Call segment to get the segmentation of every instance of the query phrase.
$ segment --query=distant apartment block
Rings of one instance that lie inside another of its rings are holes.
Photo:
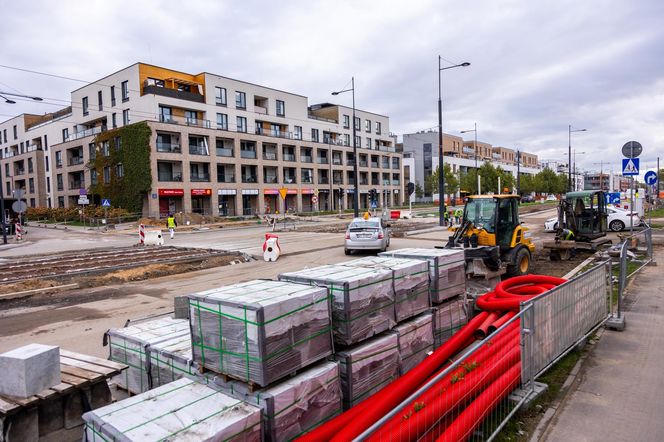
[[[380,196],[380,205],[394,205],[403,202],[402,154],[395,147],[396,138],[389,132],[389,117],[357,109],[354,122],[351,107],[328,103],[309,105],[306,97],[205,72],[193,75],[140,62],[71,92],[72,105],[66,118],[51,118],[51,127],[35,134],[48,133],[50,151],[43,150],[40,159],[44,174],[34,171],[35,184],[41,176],[45,191],[34,191],[35,205],[76,207],[80,195],[89,192],[90,186],[102,180],[112,183],[122,179],[122,167],[115,167],[99,175],[90,165],[98,155],[109,155],[108,145],[98,142],[99,134],[144,121],[152,131],[149,143],[151,188],[144,197],[142,214],[157,217],[172,212],[198,213],[219,216],[250,215],[287,209],[294,211],[333,210],[353,208],[353,141],[357,143],[360,208],[369,207],[368,192],[375,188]],[[16,122],[17,117],[0,124],[12,136],[12,124],[22,136],[7,143],[21,151],[18,141],[29,142],[31,129]],[[3,174],[3,191],[28,184],[9,180]],[[97,203],[106,196],[89,194],[90,201]],[[280,200],[280,188],[288,189],[285,203]],[[2,159],[2,164],[14,163],[8,152]],[[356,139],[352,141],[353,125],[356,129]]]

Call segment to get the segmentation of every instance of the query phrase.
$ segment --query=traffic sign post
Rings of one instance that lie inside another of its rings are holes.
[[[630,212],[634,212],[634,176],[639,176],[639,160],[637,157],[642,153],[643,149],[642,145],[636,141],[629,141],[623,145],[622,152],[625,157],[622,162],[622,166],[623,176],[631,176],[632,180],[630,188]],[[630,234],[633,234],[633,217],[630,215]]]
[[[622,176],[635,176],[639,175],[639,167],[640,163],[638,158],[624,158],[622,161]]]
[[[644,176],[644,180],[647,186],[654,186],[657,182],[657,173],[653,171],[648,171]]]

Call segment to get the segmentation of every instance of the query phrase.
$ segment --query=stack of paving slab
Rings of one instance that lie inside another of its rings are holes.
[[[387,269],[392,271],[393,288],[395,295],[395,315],[397,324],[428,310],[430,306],[428,265],[426,261],[401,258],[381,257],[367,257],[341,263],[341,265],[351,267],[361,267],[373,269]]]
[[[398,346],[400,358],[399,365],[399,374],[404,375],[421,362],[434,350],[433,313],[431,310],[407,321],[400,323],[392,330],[398,336]]]
[[[151,388],[155,388],[186,377],[191,379],[200,378],[206,376],[199,373],[193,362],[191,340],[191,334],[177,336],[164,341],[151,344],[147,347],[148,355],[148,366]]]
[[[434,348],[438,348],[449,339],[455,333],[468,322],[468,314],[466,310],[467,306],[462,297],[456,297],[437,305],[432,308],[434,339]]]
[[[107,333],[110,350],[108,359],[128,365],[128,369],[114,378],[114,382],[121,388],[133,394],[143,393],[151,388],[149,372],[149,347],[164,342],[183,338],[189,334],[189,321],[167,317],[163,317],[149,321],[136,323],[124,328],[110,329]]]
[[[331,361],[327,361],[314,365],[295,376],[284,380],[272,386],[253,391],[249,389],[246,383],[233,380],[225,381],[217,376],[214,381],[214,385],[219,387],[225,393],[250,404],[261,408],[263,417],[264,440],[276,442],[292,440],[305,433],[342,412],[342,401],[339,374],[339,363]]]
[[[391,329],[395,324],[395,300],[392,274],[392,270],[385,268],[379,268],[349,267],[341,265],[328,265],[292,272],[279,274],[279,280],[314,286],[321,286],[329,289],[332,303],[332,322],[334,333],[334,341],[343,346],[347,346],[360,342],[380,333]]]
[[[184,378],[152,390],[94,410],[82,415],[85,422],[84,441],[159,441],[164,440],[199,441],[260,441],[262,432],[261,409],[193,380]]]
[[[328,289],[324,288],[281,281],[255,280],[189,295],[192,348],[194,363],[207,370],[256,386],[265,387],[314,363],[329,356],[333,353]]]
[[[337,352],[334,357],[339,361],[344,410],[349,409],[380,390],[399,377],[400,356],[397,333],[384,333],[362,343]]]
[[[435,249],[413,248],[406,248],[393,251],[383,252],[378,255],[384,257],[406,258],[427,261],[429,265],[430,279],[430,294],[432,303],[437,304],[454,297],[464,295],[466,290],[465,265],[464,251],[461,249]]]

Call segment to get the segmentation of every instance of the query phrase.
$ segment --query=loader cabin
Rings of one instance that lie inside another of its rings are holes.
[[[479,245],[498,245],[502,249],[509,249],[521,242],[521,238],[514,238],[514,232],[519,224],[518,208],[519,198],[514,195],[494,195],[490,196],[482,195],[467,197],[466,204],[464,211],[464,221],[468,221],[478,229],[484,230],[487,234],[479,233]]]
[[[580,191],[567,193],[564,201],[561,205],[562,210],[559,213],[567,227],[573,231],[577,240],[590,240],[601,237],[606,235],[607,227],[607,211],[604,191]]]

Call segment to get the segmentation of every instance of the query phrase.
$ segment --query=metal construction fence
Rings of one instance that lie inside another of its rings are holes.
[[[617,302],[615,316],[622,319],[623,313],[623,302],[628,279],[641,270],[647,265],[653,262],[653,252],[652,229],[648,226],[646,229],[632,233],[631,235],[624,237],[619,249],[618,270],[614,272],[618,280],[618,287]]]

